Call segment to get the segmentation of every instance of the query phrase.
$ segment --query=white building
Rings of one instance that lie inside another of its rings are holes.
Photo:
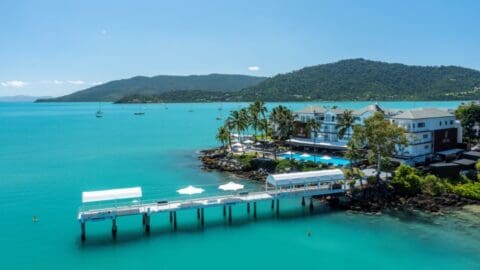
[[[412,164],[422,162],[433,157],[434,153],[455,148],[457,144],[462,142],[462,132],[460,124],[452,113],[446,110],[432,108],[405,110],[391,110],[383,109],[376,104],[352,111],[355,118],[355,124],[363,125],[365,119],[371,116],[376,112],[380,112],[384,113],[389,121],[407,129],[407,138],[410,144],[405,147],[398,147],[396,156],[405,162]],[[339,119],[344,113],[343,109],[326,108],[317,106],[311,106],[295,113],[295,119],[297,122],[299,132],[296,138],[291,140],[292,144],[299,146],[338,149],[345,149],[353,131],[351,129],[343,138],[339,138],[337,125]],[[306,134],[306,128],[305,123],[310,119],[314,119],[319,122],[320,127],[317,133]]]

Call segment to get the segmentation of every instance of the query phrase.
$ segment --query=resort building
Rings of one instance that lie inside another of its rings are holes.
[[[433,158],[434,154],[444,151],[455,149],[462,141],[462,131],[461,126],[453,114],[447,110],[432,108],[405,110],[397,110],[383,109],[377,104],[373,104],[357,110],[353,110],[356,125],[363,125],[366,118],[370,117],[376,112],[382,112],[390,122],[398,125],[406,129],[409,145],[405,147],[398,147],[395,156],[401,162],[411,164],[421,163]],[[295,117],[297,134],[289,141],[293,146],[317,149],[324,149],[345,150],[346,146],[352,135],[353,131],[349,130],[343,138],[339,138],[338,133],[338,121],[342,116],[345,110],[336,108],[328,108],[317,106],[311,106],[299,111],[295,112]],[[310,119],[315,119],[318,123],[320,127],[317,132],[312,132],[308,135],[306,123]]]

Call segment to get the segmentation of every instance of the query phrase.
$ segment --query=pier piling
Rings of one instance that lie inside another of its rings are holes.
[[[276,214],[279,215],[279,210],[280,204],[279,203],[279,199],[276,199],[276,206],[277,204],[276,209]]]
[[[250,211],[250,203],[247,203],[247,212],[249,215]]]
[[[170,220],[169,218],[170,222],[171,224],[173,220],[172,214],[173,216],[172,211],[169,212],[169,216]]]
[[[229,219],[229,223],[233,222],[232,221],[232,207],[230,204],[228,207],[229,214],[228,219]]]
[[[303,195],[302,198],[301,205],[304,206],[305,206],[305,198]]]
[[[313,203],[313,199],[314,198],[310,197],[310,203],[309,207],[310,211],[313,211],[314,208]]]
[[[271,208],[273,211],[274,207],[274,200],[272,200],[271,203]]]
[[[204,223],[204,208],[201,208],[201,224],[203,227]]]
[[[223,209],[223,216],[226,217],[226,207],[224,204]]]
[[[86,227],[85,222],[82,221],[81,224],[81,240],[84,241],[85,241],[86,237]]]
[[[150,215],[146,214],[144,215],[145,225],[145,232],[148,233],[150,232],[150,217],[151,219]]]
[[[257,213],[256,208],[256,202],[253,202],[253,216],[255,219],[257,215],[255,214]]]
[[[173,225],[175,231],[177,228],[177,224],[176,211],[173,211]]]
[[[112,221],[112,235],[114,239],[116,239],[117,233],[117,231],[116,218],[113,218]]]
[[[200,219],[200,208],[197,208],[197,219]]]

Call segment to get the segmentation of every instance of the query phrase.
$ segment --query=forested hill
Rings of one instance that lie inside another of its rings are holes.
[[[257,84],[267,78],[263,77],[258,77],[242,75],[211,74],[209,75],[173,76],[162,75],[153,77],[139,76],[127,79],[113,81],[60,97],[51,99],[43,99],[38,101],[54,102],[58,101],[63,102],[96,101],[117,101],[126,96],[155,96],[167,92],[179,90],[201,90],[209,92],[227,92],[236,91]]]
[[[335,100],[434,100],[457,99],[480,99],[480,72],[476,70],[453,66],[412,66],[359,59],[352,59],[331,63],[308,67],[288,73],[275,76],[239,92],[236,98],[243,101],[249,101],[257,99],[272,101]]]

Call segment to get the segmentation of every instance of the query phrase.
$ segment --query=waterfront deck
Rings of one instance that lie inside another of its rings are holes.
[[[302,205],[305,205],[305,197],[310,197],[310,207],[313,209],[312,196],[342,195],[346,190],[346,186],[342,185],[340,188],[334,189],[331,184],[324,186],[315,186],[285,189],[259,192],[245,193],[241,193],[229,195],[207,197],[191,199],[170,201],[162,200],[157,200],[149,202],[139,202],[126,205],[100,207],[87,209],[81,207],[78,213],[78,220],[81,224],[82,232],[82,240],[85,240],[85,224],[89,222],[107,220],[112,220],[112,234],[115,238],[117,229],[116,220],[118,217],[135,215],[142,216],[142,221],[146,232],[150,232],[150,215],[169,212],[170,214],[170,219],[175,229],[177,225],[176,214],[177,211],[197,209],[197,215],[203,226],[204,220],[203,208],[212,207],[223,207],[223,215],[227,215],[226,211],[228,206],[228,218],[230,222],[232,217],[231,212],[231,205],[247,204],[247,212],[250,212],[250,203],[253,203],[253,217],[256,218],[256,203],[263,201],[272,201],[272,209],[274,209],[276,200],[276,211],[279,213],[280,204],[279,199],[301,197]]]
[[[270,201],[272,210],[276,208],[277,216],[280,210],[280,199],[301,197],[301,204],[305,207],[305,197],[310,198],[310,209],[313,209],[313,196],[343,195],[349,187],[343,183],[344,175],[342,171],[338,169],[270,175],[265,180],[265,191],[257,192],[241,192],[234,194],[171,201],[163,199],[148,201],[133,200],[121,205],[116,203],[108,205],[91,206],[84,205],[79,210],[77,218],[81,225],[81,239],[85,240],[86,222],[112,220],[112,236],[116,238],[117,230],[116,220],[118,217],[135,215],[142,216],[142,223],[147,234],[150,230],[150,215],[168,212],[174,229],[177,227],[176,211],[197,209],[197,218],[204,226],[204,209],[211,207],[223,207],[223,214],[226,218],[228,206],[228,221],[232,222],[232,205],[246,204],[248,214],[251,210],[251,204],[253,204],[253,217],[257,218],[257,202]],[[139,198],[143,195],[140,187],[86,192],[82,195],[84,203],[110,201],[115,200]],[[269,189],[269,185],[274,188]]]

